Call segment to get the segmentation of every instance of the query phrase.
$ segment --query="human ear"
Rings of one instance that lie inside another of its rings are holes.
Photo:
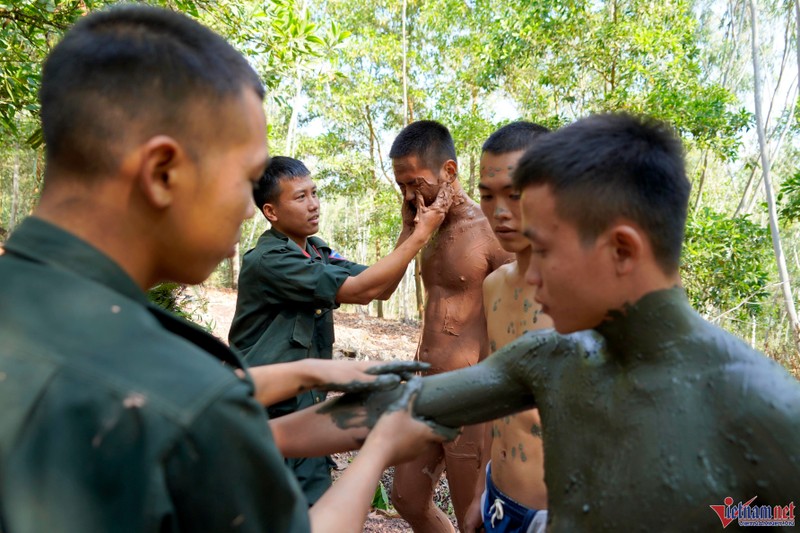
[[[270,203],[265,203],[262,207],[262,212],[271,224],[278,220],[277,211],[276,213],[275,205]]]
[[[625,224],[619,224],[610,229],[608,235],[612,258],[618,275],[623,275],[630,274],[635,268],[637,264],[641,259],[645,250],[646,244],[644,237],[640,230],[633,226]]]
[[[161,209],[165,208],[172,204],[176,190],[177,181],[188,165],[192,163],[186,152],[176,140],[168,136],[160,135],[150,139],[140,147],[139,167],[137,172],[138,182],[145,197],[154,207]]]
[[[456,161],[452,160],[447,160],[444,165],[442,169],[446,177],[446,183],[453,183],[457,176],[457,165]]]

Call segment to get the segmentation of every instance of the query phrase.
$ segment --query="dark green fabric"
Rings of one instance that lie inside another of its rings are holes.
[[[346,279],[365,270],[366,266],[340,259],[331,258],[331,248],[321,239],[309,236],[305,252],[291,239],[274,229],[263,232],[254,248],[245,253],[240,274],[236,309],[229,335],[230,345],[242,353],[251,366],[296,361],[308,358],[331,359],[334,340],[333,309],[337,308],[336,294]],[[294,469],[309,501],[313,503],[331,483],[326,460],[304,462],[286,461]],[[321,391],[310,391],[268,408],[269,416],[275,418],[315,404],[325,399],[325,393]],[[327,484],[319,483],[319,479],[328,479]],[[310,472],[308,468],[316,468],[317,472]]]
[[[0,260],[0,448],[0,530],[14,533],[37,532],[308,531],[307,503],[274,444],[262,407],[254,401],[252,380],[233,374],[243,364],[227,347],[198,328],[148,304],[141,290],[114,262],[83,241],[39,219],[29,218],[12,235]]]
[[[304,494],[310,505],[317,502],[328,489],[332,486],[331,469],[336,467],[336,463],[331,458],[326,456],[320,457],[298,458],[288,458],[284,461],[288,468],[292,470]]]

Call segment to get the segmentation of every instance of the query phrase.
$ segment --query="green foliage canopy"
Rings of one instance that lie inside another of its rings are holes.
[[[710,318],[729,312],[740,319],[757,316],[762,312],[761,304],[768,295],[767,285],[772,269],[771,240],[767,228],[757,225],[746,216],[730,218],[707,207],[689,216],[684,244],[681,275],[688,295],[694,307]]]

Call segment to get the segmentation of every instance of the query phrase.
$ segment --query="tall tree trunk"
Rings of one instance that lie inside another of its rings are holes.
[[[473,196],[474,191],[475,187],[476,176],[475,167],[476,169],[475,160],[474,152],[470,151],[468,160],[469,170],[469,177],[468,182],[467,193],[470,197]]]
[[[703,164],[702,171],[700,177],[696,195],[695,202],[693,209],[696,212],[700,205],[701,201],[703,188],[706,175],[707,168],[708,150],[705,150],[703,160]]]
[[[403,0],[402,23],[402,48],[403,70],[402,74],[403,84],[403,126],[406,126],[413,121],[413,112],[412,105],[408,97],[408,81],[407,58],[407,0]],[[416,301],[419,318],[422,318],[424,303],[423,289],[421,278],[421,254],[418,253],[414,260],[414,274]]]
[[[401,283],[401,313],[404,321],[407,322],[409,318],[408,303],[408,299],[409,285],[408,281],[409,275],[409,270],[408,267],[403,276]]]
[[[796,49],[797,59],[798,73],[800,73],[800,0],[795,0],[794,4],[795,8],[796,35]]]
[[[380,298],[375,300],[376,306],[377,318],[384,318],[384,309],[383,302]],[[381,259],[381,254],[380,239],[375,239],[375,245],[376,261]]]
[[[403,97],[403,128],[409,124],[409,109],[408,92],[407,69],[407,0],[403,0],[402,13],[402,61]]]
[[[295,139],[302,93],[302,76],[299,66],[296,73],[295,88],[295,94],[292,106],[292,112],[288,126],[285,144],[285,154],[290,157],[294,157],[295,153]]]
[[[415,288],[417,308],[418,318],[422,319],[424,315],[424,292],[421,277],[421,253],[418,253],[414,261],[414,272]]]
[[[12,198],[9,225],[9,232],[13,231],[17,223],[17,219],[19,215],[20,207],[20,195],[19,191],[20,185],[20,172],[19,149],[16,145],[13,148],[14,153],[12,173]]]
[[[751,187],[754,181],[754,177],[758,166],[754,164],[739,203],[732,217],[736,217],[742,214],[747,214],[746,208],[748,204],[748,199]]]
[[[754,79],[754,98],[757,132],[762,165],[762,172],[765,194],[768,206],[770,226],[775,256],[778,268],[782,291],[789,318],[794,334],[796,345],[800,356],[800,326],[791,290],[791,286],[780,237],[775,203],[770,176],[770,164],[761,107],[761,81],[760,62],[758,52],[758,31],[757,12],[755,7],[754,0],[748,0],[748,5],[751,17],[751,45]]]

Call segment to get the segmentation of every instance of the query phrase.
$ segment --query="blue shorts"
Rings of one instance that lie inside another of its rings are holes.
[[[546,515],[546,510],[541,511],[529,509],[510,498],[497,489],[491,478],[491,462],[487,465],[486,482],[486,490],[483,496],[482,509],[485,533],[525,533],[530,531],[538,530],[538,528],[530,528],[534,519],[538,515]],[[545,516],[541,516],[536,521],[543,525],[546,521]]]

